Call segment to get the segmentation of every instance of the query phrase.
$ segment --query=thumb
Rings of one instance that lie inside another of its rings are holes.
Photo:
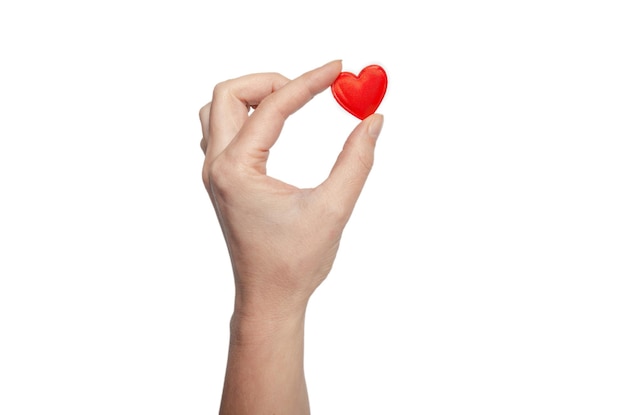
[[[328,178],[318,187],[333,204],[339,204],[339,208],[350,215],[363,188],[374,161],[374,151],[376,142],[383,125],[383,116],[379,114],[373,114],[358,124],[346,141]]]

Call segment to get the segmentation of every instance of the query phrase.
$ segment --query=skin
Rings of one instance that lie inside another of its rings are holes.
[[[204,183],[215,209],[230,255],[235,282],[235,298],[228,358],[220,414],[310,414],[303,364],[304,326],[306,309],[309,298],[330,272],[337,253],[342,233],[373,165],[375,144],[383,123],[382,115],[374,114],[359,123],[348,138],[327,179],[314,189],[301,189],[267,176],[266,167],[270,148],[277,140],[286,119],[319,93],[328,88],[341,72],[341,61],[334,61],[290,80],[277,73],[252,74],[220,83],[214,88],[212,101],[199,110],[203,136],[201,144],[205,157],[202,175]]]

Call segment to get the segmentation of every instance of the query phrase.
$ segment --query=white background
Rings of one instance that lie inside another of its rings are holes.
[[[625,414],[626,408],[626,14],[621,1],[368,1],[298,2],[128,1],[3,1],[0,10],[0,414],[217,414],[224,373],[233,290],[228,256],[200,175],[202,160],[198,114],[217,82],[251,72],[278,71],[291,78],[333,59],[343,59],[344,70],[354,72],[371,63],[381,64],[389,74],[389,90],[379,110],[386,116],[372,173],[346,231],[334,270],[310,301],[306,336],[306,374],[314,414]],[[270,159],[269,173],[297,185],[312,186],[324,179],[356,119],[342,110],[326,90],[290,119]]]

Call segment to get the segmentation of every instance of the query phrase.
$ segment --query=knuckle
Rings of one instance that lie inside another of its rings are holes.
[[[200,108],[199,113],[199,117],[202,121],[207,119],[210,113],[211,102],[207,103],[207,104]]]
[[[202,171],[202,180],[204,185],[206,189],[209,189],[210,185],[210,179],[209,170],[206,163],[204,164]]]
[[[357,159],[361,167],[368,172],[372,170],[374,162],[374,158],[372,153],[370,152],[359,152],[358,155]]]
[[[356,152],[358,162],[360,166],[368,172],[373,168],[374,160],[375,141],[362,141],[361,144]]]
[[[269,97],[261,102],[259,105],[260,109],[262,106],[264,112],[271,114],[278,119],[286,120],[291,114],[288,110],[284,108],[284,103],[278,100],[273,97]]]
[[[221,156],[218,157],[210,163],[205,164],[202,174],[204,184],[208,188],[210,188],[214,191],[221,193],[232,187],[232,183],[236,180],[236,167],[228,161],[226,157]]]
[[[213,181],[218,181],[224,178],[229,176],[228,166],[223,161],[223,157],[218,157],[209,165],[208,172],[209,179]]]
[[[213,94],[214,100],[224,96],[228,95],[231,87],[231,83],[233,83],[229,80],[228,80],[217,83],[214,87],[213,92]]]
[[[350,208],[344,203],[339,199],[339,200],[333,195],[325,195],[323,199],[323,203],[321,209],[320,215],[325,218],[328,223],[332,224],[332,227],[342,227],[346,221],[350,214]]]
[[[344,204],[334,204],[327,207],[326,213],[326,217],[331,221],[338,223],[342,223],[346,220],[344,219],[349,215],[349,211]]]

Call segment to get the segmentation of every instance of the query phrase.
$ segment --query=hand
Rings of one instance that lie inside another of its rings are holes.
[[[285,313],[305,307],[310,296],[329,273],[336,255],[342,233],[373,164],[375,142],[382,126],[382,116],[375,114],[360,123],[348,139],[328,179],[314,189],[300,189],[265,175],[269,149],[276,142],[286,118],[331,84],[341,71],[341,61],[334,61],[291,81],[278,74],[255,74],[220,83],[214,90],[213,101],[202,109],[200,115],[203,134],[202,147],[206,155],[203,171],[203,180],[214,206],[230,252],[236,287],[236,311],[280,317]],[[257,107],[252,114],[248,115],[251,107]]]
[[[269,151],[278,138],[286,118],[304,105],[318,93],[329,87],[341,72],[341,62],[335,61],[307,73],[292,81],[278,74],[255,74],[223,82],[214,87],[213,100],[200,111],[203,135],[201,146],[206,156],[203,169],[203,180],[213,204],[229,250],[235,279],[235,308],[231,324],[231,340],[220,414],[270,413],[309,414],[308,397],[303,368],[304,316],[308,299],[329,273],[337,253],[342,233],[372,167],[376,140],[382,127],[382,115],[375,114],[362,121],[349,136],[328,178],[315,189],[300,189],[265,175]],[[250,116],[250,108],[257,108]]]

